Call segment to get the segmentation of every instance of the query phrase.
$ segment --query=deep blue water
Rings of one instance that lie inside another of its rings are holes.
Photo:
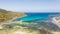
[[[46,19],[51,15],[53,15],[60,14],[60,13],[26,13],[27,16],[23,18],[21,18],[21,20],[26,21],[39,20],[37,19],[43,20],[41,19]]]

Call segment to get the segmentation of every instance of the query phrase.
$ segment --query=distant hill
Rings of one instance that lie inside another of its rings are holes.
[[[9,20],[17,16],[17,17],[21,17],[26,15],[25,14],[21,12],[22,13],[18,12],[15,12],[9,11],[2,9],[0,9],[0,22],[4,21]]]

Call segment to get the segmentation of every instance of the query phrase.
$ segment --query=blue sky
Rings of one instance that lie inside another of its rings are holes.
[[[53,12],[51,11],[55,12],[59,12],[60,10],[60,0],[0,0],[0,8],[8,10],[14,11],[18,12],[16,11],[20,12],[18,11],[29,12]]]

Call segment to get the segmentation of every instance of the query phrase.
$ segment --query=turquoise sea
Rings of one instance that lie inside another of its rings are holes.
[[[24,21],[28,21],[39,20],[43,20],[48,18],[52,15],[56,15],[60,13],[26,13],[27,16],[23,18],[20,19]]]

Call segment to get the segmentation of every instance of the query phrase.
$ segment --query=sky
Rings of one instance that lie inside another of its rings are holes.
[[[60,0],[0,0],[0,9],[4,9],[16,12],[59,12],[60,10]]]

